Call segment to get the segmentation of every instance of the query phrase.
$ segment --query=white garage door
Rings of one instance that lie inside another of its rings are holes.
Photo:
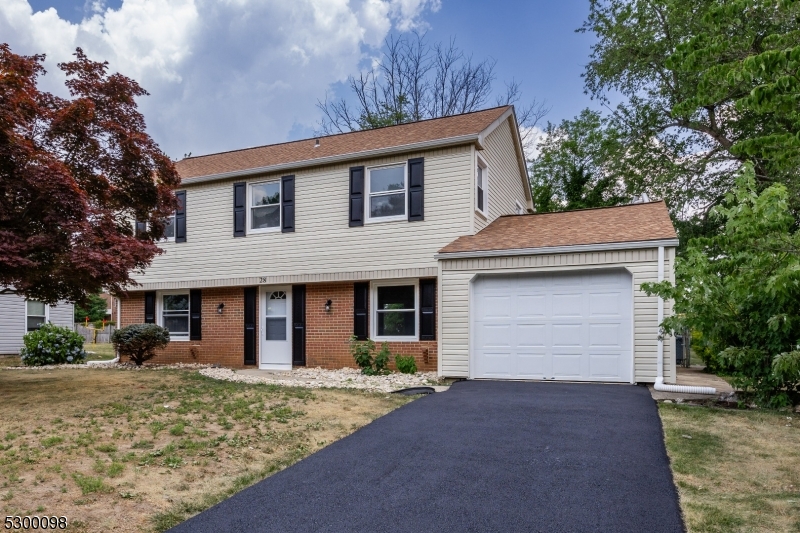
[[[632,382],[632,283],[630,274],[623,270],[611,270],[539,275],[511,275],[479,277],[474,283],[471,314],[472,332],[471,377],[476,378],[513,379],[544,379],[586,381],[609,381]]]

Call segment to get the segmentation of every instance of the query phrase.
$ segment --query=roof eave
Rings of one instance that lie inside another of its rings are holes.
[[[530,248],[525,248],[494,250],[487,250],[452,252],[442,252],[435,254],[434,258],[438,260],[463,259],[472,258],[499,257],[537,255],[590,252],[635,249],[640,249],[664,247],[677,247],[680,242],[677,238],[631,241],[608,243],[573,245]]]
[[[477,133],[439,139],[431,140],[384,148],[354,152],[307,160],[284,163],[234,171],[205,175],[182,179],[181,185],[188,185],[257,175],[319,166],[338,163],[350,160],[364,159],[392,154],[439,148],[458,145],[475,143],[481,148],[481,134]]]

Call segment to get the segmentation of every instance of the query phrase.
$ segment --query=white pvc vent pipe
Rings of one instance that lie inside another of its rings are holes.
[[[660,328],[664,318],[664,302],[662,298],[658,296],[658,317],[659,331],[657,349],[657,375],[654,387],[655,391],[692,394],[707,394],[711,395],[716,394],[716,389],[712,387],[689,386],[677,385],[668,385],[664,383],[664,345],[663,336]],[[659,245],[658,252],[658,281],[661,282],[664,278],[664,247]]]

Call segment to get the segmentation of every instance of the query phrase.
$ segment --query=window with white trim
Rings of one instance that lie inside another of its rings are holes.
[[[488,165],[478,156],[476,167],[476,210],[485,215],[488,213]]]
[[[374,282],[372,293],[372,313],[371,322],[373,326],[372,338],[379,340],[416,340],[418,334],[417,330],[418,318],[418,280],[408,281]]]
[[[188,292],[179,292],[174,293],[164,293],[160,294],[159,302],[160,306],[160,325],[168,330],[171,340],[188,340],[190,329],[190,296]]]
[[[40,329],[42,325],[47,322],[47,307],[45,303],[39,301],[27,300],[26,303],[26,331],[30,332]]]
[[[367,206],[367,221],[379,221],[402,220],[406,219],[407,169],[405,163],[398,165],[369,168],[366,181],[368,201]]]
[[[172,213],[170,216],[164,219],[164,226],[165,224],[164,234],[162,240],[167,241],[174,242],[175,238],[175,213]]]
[[[279,231],[281,226],[281,180],[274,181],[249,184],[249,193],[248,224],[249,230],[254,232],[265,231]]]

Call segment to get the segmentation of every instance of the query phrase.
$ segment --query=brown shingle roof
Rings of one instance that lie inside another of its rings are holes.
[[[661,201],[613,207],[551,213],[500,217],[475,235],[460,237],[442,249],[439,253],[490,251],[598,244],[645,241],[661,239],[673,239],[677,237],[665,203]]]
[[[320,145],[315,148],[315,139],[309,139],[188,158],[182,160],[176,163],[179,174],[184,179],[324,158],[371,150],[375,150],[480,133],[511,107],[503,106],[477,112],[370,130],[320,137]]]

